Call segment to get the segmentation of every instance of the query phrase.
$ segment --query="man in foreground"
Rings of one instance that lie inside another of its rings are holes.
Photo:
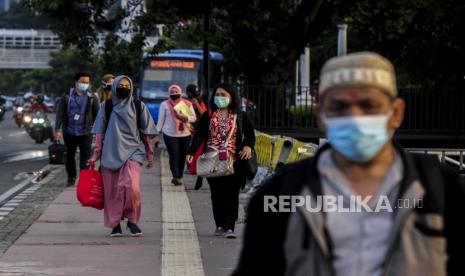
[[[329,143],[321,148],[315,157],[286,166],[262,186],[250,201],[243,247],[239,264],[233,275],[295,275],[302,276],[319,275],[369,276],[376,275],[463,275],[460,253],[465,244],[461,210],[465,201],[465,186],[458,174],[451,169],[443,166],[434,157],[411,155],[393,140],[394,131],[401,126],[405,107],[404,101],[398,97],[394,69],[389,61],[376,53],[364,52],[331,59],[323,67],[320,79],[320,103],[317,111],[321,128],[327,135]]]

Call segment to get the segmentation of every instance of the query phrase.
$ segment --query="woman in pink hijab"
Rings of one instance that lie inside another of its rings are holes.
[[[184,180],[182,180],[185,164],[185,160],[191,139],[190,124],[196,121],[195,111],[191,102],[186,99],[182,98],[182,90],[180,86],[176,85],[171,85],[168,89],[169,95],[169,99],[164,101],[160,106],[157,126],[157,130],[162,133],[169,155],[170,169],[173,177],[171,182],[175,185],[182,185]]]

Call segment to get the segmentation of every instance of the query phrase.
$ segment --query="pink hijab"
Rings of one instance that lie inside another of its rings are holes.
[[[175,123],[176,129],[176,134],[179,134],[184,131],[189,123],[184,123],[177,117],[177,113],[174,108],[176,105],[182,101],[190,107],[192,104],[191,102],[181,97],[179,98],[180,99],[174,100],[170,98],[168,100],[168,104],[169,104],[173,119]],[[171,85],[168,89],[169,95],[181,95],[182,93],[182,88],[178,85]]]

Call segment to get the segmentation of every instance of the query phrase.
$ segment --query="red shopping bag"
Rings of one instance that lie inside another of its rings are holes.
[[[104,208],[104,193],[103,182],[102,177],[100,172],[94,169],[94,164],[91,164],[89,170],[81,170],[77,188],[77,198],[81,204],[85,207],[92,207],[100,210]]]
[[[204,149],[204,143],[205,145],[204,141],[199,148],[198,148],[193,157],[193,159],[191,163],[189,164],[188,169],[189,173],[192,174],[196,174],[196,166],[197,160],[201,154],[202,154]]]

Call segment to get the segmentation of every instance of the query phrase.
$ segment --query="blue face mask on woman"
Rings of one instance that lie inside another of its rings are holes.
[[[215,96],[214,99],[215,106],[216,104],[218,108],[224,108],[228,107],[230,102],[228,97],[219,96]]]
[[[366,162],[371,160],[380,152],[384,145],[388,142],[392,135],[388,131],[387,124],[392,114],[392,110],[389,113],[381,115],[371,115],[357,116],[337,117],[331,118],[323,117],[323,121],[325,125],[328,139],[333,148],[349,160],[360,163]]]

